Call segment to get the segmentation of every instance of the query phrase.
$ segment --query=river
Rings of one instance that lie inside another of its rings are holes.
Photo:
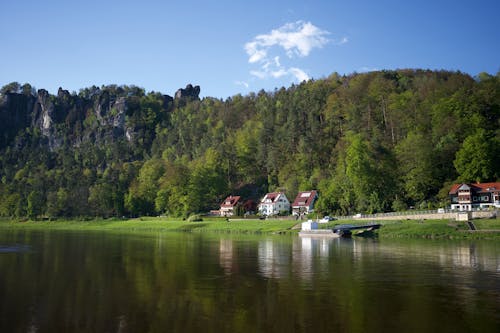
[[[484,241],[381,240],[356,238],[350,239],[313,239],[294,236],[240,236],[169,232],[144,234],[108,232],[1,230],[0,235],[0,332],[304,332],[497,332],[500,325],[500,243]]]

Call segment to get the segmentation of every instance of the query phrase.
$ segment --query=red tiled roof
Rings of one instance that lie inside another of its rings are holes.
[[[315,200],[315,199],[317,195],[317,191],[315,190],[311,190],[313,191],[307,191],[299,192],[294,201],[292,205],[292,207],[299,207],[301,206],[306,207],[310,206],[313,200]]]
[[[262,200],[263,201],[267,199],[271,200],[271,202],[274,202],[282,192],[273,192],[271,193],[267,193]]]
[[[231,196],[233,195],[229,196],[224,200],[220,206],[221,206],[221,208],[225,207],[226,208],[234,207],[238,203],[241,198],[241,196]]]
[[[478,192],[483,192],[500,191],[500,182],[490,182],[486,183],[467,183],[453,184],[449,192],[449,194],[456,194],[459,188],[464,184],[470,186],[473,191]]]

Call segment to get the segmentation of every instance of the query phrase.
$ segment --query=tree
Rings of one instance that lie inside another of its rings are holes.
[[[27,199],[27,214],[30,219],[35,219],[42,214],[43,207],[44,203],[44,200],[42,195],[43,194],[38,191],[31,191]]]
[[[456,154],[456,157],[453,163],[459,175],[459,180],[465,182],[482,182],[490,180],[494,180],[500,176],[498,165],[498,156],[500,153],[500,143],[493,135],[493,134],[481,129],[475,133],[467,137],[464,141],[460,149]]]
[[[208,149],[205,153],[203,157],[193,162],[190,169],[190,175],[188,187],[190,210],[186,213],[196,213],[201,211],[210,209],[220,202],[222,196],[227,190],[227,183],[224,171],[225,171],[220,154],[214,149]]]
[[[346,156],[345,160],[346,166],[346,175],[352,184],[355,197],[355,205],[358,210],[363,211],[367,211],[370,205],[370,198],[373,192],[377,192],[376,183],[377,185],[377,179],[374,166],[370,154],[370,148],[360,134],[356,134],[350,133],[347,138],[348,142],[348,147],[346,151]]]
[[[21,90],[21,85],[17,82],[12,82],[4,86],[0,89],[0,93],[2,94],[9,93],[19,93]]]
[[[114,196],[116,195],[116,191],[110,184],[104,183],[99,184],[95,184],[89,188],[89,195],[88,199],[92,212],[95,216],[99,216],[108,217],[113,215],[117,212],[114,211]]]
[[[157,212],[161,213],[165,213],[172,216],[180,216],[187,215],[188,209],[189,195],[187,188],[189,181],[189,170],[182,162],[174,163],[169,161],[165,161],[165,172],[158,181],[159,187],[155,200],[155,207]]]
[[[137,179],[134,180],[131,185],[125,199],[125,207],[134,215],[151,215],[156,213],[155,206],[155,202],[159,186],[158,182],[165,170],[164,161],[160,159],[154,158],[144,163],[139,172]]]
[[[435,167],[432,148],[429,145],[429,140],[424,134],[412,131],[397,145],[395,150],[404,190],[405,196],[414,202],[419,202],[430,196],[435,189],[439,186],[434,175]]]

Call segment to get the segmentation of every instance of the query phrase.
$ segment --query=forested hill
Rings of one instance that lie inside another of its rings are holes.
[[[0,98],[0,216],[30,217],[85,216],[130,216],[160,214],[183,216],[216,208],[229,193],[256,200],[267,191],[283,190],[291,200],[299,190],[317,189],[321,195],[316,207],[320,213],[340,214],[402,210],[410,206],[437,207],[448,201],[447,192],[454,181],[498,181],[500,176],[500,76],[481,74],[476,78],[457,72],[414,70],[399,70],[341,76],[334,74],[325,79],[306,82],[270,92],[264,91],[226,99],[199,98],[200,88],[189,85],[176,93],[174,98],[133,86],[109,86],[85,88],[74,94],[60,88],[56,97],[41,89],[37,91],[28,84],[12,83],[2,88]]]

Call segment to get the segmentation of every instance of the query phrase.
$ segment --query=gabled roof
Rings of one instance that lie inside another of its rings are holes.
[[[317,196],[317,191],[315,190],[311,190],[313,191],[307,191],[299,192],[294,201],[292,205],[292,207],[309,207],[313,203]]]
[[[263,203],[267,200],[269,200],[273,203],[278,199],[280,195],[284,195],[284,193],[282,192],[271,192],[273,193],[268,193],[262,198],[261,203]]]
[[[227,197],[220,206],[222,207],[220,208],[230,208],[236,206],[239,202],[241,198],[241,196],[233,196],[231,195]]]
[[[472,191],[477,192],[481,192],[486,193],[494,191],[500,191],[500,182],[490,182],[486,183],[467,183],[453,184],[449,192],[450,196],[452,194],[456,194],[460,188],[464,185],[465,185],[469,186]]]

